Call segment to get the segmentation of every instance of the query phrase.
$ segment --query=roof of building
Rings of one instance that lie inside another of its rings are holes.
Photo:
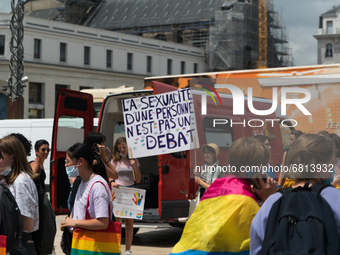
[[[29,16],[39,18],[51,20],[55,19],[58,15],[58,12],[56,8],[51,8],[49,9],[44,9],[31,11],[29,14]]]
[[[87,26],[111,30],[115,30],[134,27],[144,27],[156,25],[163,26],[174,24],[181,24],[197,22],[209,22],[213,19],[212,12],[221,8],[222,4],[230,1],[228,0],[176,0],[178,1],[170,0],[108,0],[103,4],[98,12]]]
[[[334,7],[330,10],[322,14],[321,16],[330,15],[336,15],[337,13],[340,9],[340,5],[336,6],[332,6]]]

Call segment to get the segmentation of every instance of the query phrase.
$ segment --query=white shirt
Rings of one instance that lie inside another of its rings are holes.
[[[108,185],[104,178],[103,179],[100,175],[96,175],[87,182],[82,182],[79,186],[75,199],[74,206],[72,210],[72,218],[75,220],[85,220],[86,210],[86,206],[89,193],[91,188],[88,211],[91,219],[106,218],[110,219],[113,208],[111,193]],[[97,181],[102,181],[101,182],[94,183]],[[104,186],[102,183],[106,184],[104,188]],[[93,186],[91,190],[92,184]]]
[[[24,230],[24,232],[29,233],[33,232],[39,229],[39,204],[37,188],[32,179],[28,174],[24,173],[20,173],[13,183],[12,185],[6,185],[9,189],[14,197],[17,203],[21,213],[21,215],[29,218],[33,218],[34,222],[33,229],[30,231]]]

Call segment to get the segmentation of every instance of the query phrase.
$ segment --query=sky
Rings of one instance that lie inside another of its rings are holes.
[[[284,23],[285,23],[289,37],[289,47],[293,49],[294,64],[297,66],[308,65],[317,65],[317,40],[312,36],[318,34],[319,16],[324,13],[333,8],[334,5],[340,5],[340,0],[273,0],[274,5],[274,9],[282,15]],[[0,0],[0,13],[9,13],[11,10],[10,4],[12,0]]]
[[[282,16],[289,35],[289,47],[293,49],[294,64],[297,66],[308,65],[317,65],[317,41],[312,35],[317,35],[319,24],[319,16],[331,9],[335,6],[340,5],[340,0],[273,0],[275,11],[278,11]]]

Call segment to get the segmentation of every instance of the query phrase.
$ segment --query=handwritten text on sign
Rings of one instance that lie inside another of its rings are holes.
[[[156,95],[130,99],[126,99],[122,103],[124,113],[125,129],[128,146],[132,148],[132,153],[134,158],[170,153],[187,150],[193,147],[193,139],[195,136],[197,148],[198,143],[195,119],[194,110],[190,89],[182,89],[177,91]]]
[[[120,218],[126,218],[137,219],[141,220],[143,216],[144,205],[145,199],[145,190],[141,189],[130,188],[124,187],[118,188],[112,188],[113,212],[114,216]]]

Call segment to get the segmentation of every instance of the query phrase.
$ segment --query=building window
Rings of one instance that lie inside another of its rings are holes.
[[[167,61],[167,75],[171,75],[172,73],[172,61],[173,60],[169,59]]]
[[[43,107],[44,109],[42,102],[42,90],[43,84],[41,83],[36,83],[30,82],[29,85],[29,108],[28,117],[31,118],[43,118]]]
[[[5,52],[5,35],[0,35],[0,55],[1,55],[3,56]]]
[[[112,50],[107,50],[106,53],[106,67],[108,68],[112,68]]]
[[[133,54],[131,53],[127,53],[127,70],[131,70],[129,71],[133,70]]]
[[[183,61],[181,61],[181,74],[185,74],[185,62]]]
[[[60,62],[66,62],[66,43],[60,43]]]
[[[34,39],[34,58],[37,59],[41,59],[41,40],[39,39]]]
[[[84,65],[90,65],[90,47],[85,46],[84,49]]]
[[[194,73],[198,73],[198,64],[196,63],[194,63]]]
[[[328,21],[326,22],[327,28],[327,34],[333,34],[333,21]]]
[[[30,82],[29,85],[29,103],[42,103],[42,84],[40,83],[36,83]]]
[[[326,45],[326,49],[325,56],[326,58],[333,57],[333,55],[332,44],[328,44]]]
[[[147,73],[151,73],[152,71],[152,57],[151,56],[147,56]]]

